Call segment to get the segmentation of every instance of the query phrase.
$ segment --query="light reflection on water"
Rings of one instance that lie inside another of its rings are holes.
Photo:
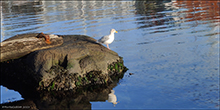
[[[2,26],[3,35],[1,41],[17,34],[36,32],[40,32],[56,34],[83,34],[91,36],[98,40],[103,35],[108,34],[111,28],[115,28],[119,33],[115,34],[115,41],[109,47],[120,54],[124,59],[125,64],[129,69],[118,86],[114,88],[119,103],[114,107],[109,102],[92,102],[92,108],[180,108],[219,108],[219,62],[219,23],[219,2],[215,1],[211,2],[207,1],[167,1],[146,2],[126,1],[72,1],[68,2],[56,1],[50,1],[32,2],[13,6],[13,2],[5,2],[3,6],[3,28]],[[129,72],[135,73],[130,77]]]

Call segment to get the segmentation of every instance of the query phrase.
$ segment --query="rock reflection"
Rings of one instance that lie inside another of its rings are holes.
[[[94,102],[99,101],[104,102],[109,99],[108,95],[110,94],[110,95],[112,99],[109,100],[111,100],[113,104],[117,104],[116,99],[117,101],[116,96],[114,98],[114,92],[112,96],[111,95],[110,91],[116,86],[117,86],[118,81],[123,77],[123,75],[121,76],[117,76],[117,78],[114,78],[112,83],[107,84],[103,85],[85,86],[82,88],[66,91],[37,91],[29,88],[32,88],[24,84],[21,84],[11,79],[13,81],[7,82],[1,82],[1,86],[2,85],[19,92],[22,96],[23,100],[12,102],[1,104],[1,107],[5,108],[18,106],[21,107],[27,107],[30,109],[80,109],[91,109],[91,103],[89,102]]]
[[[51,92],[45,91],[35,92],[27,90],[26,93],[27,94],[22,94],[22,98],[23,96],[25,100],[18,101],[2,104],[0,105],[5,108],[15,106],[19,106],[24,107],[22,106],[28,107],[31,109],[78,109],[91,109],[91,105],[90,101],[94,102],[96,101],[100,101],[104,102],[104,101],[108,100],[114,104],[114,105],[118,103],[118,102],[115,101],[117,100],[112,89],[117,85],[117,82],[116,82],[107,86],[91,87],[86,87],[82,89],[79,89],[75,91],[49,91]],[[112,90],[112,93],[109,93],[110,90]]]
[[[117,98],[115,94],[114,95],[115,91],[113,90],[112,89],[110,94],[108,94],[108,102],[113,103],[114,106],[118,103],[120,102],[117,102]]]

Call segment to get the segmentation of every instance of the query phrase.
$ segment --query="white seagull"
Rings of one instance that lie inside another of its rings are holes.
[[[106,44],[108,49],[110,49],[108,44],[111,44],[114,40],[114,33],[118,33],[115,29],[111,29],[110,33],[111,34],[104,36],[97,41],[100,43]]]

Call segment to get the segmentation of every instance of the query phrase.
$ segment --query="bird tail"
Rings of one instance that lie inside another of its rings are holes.
[[[95,41],[98,43],[101,43],[100,40]]]

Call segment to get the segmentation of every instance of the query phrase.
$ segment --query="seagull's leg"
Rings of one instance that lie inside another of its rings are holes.
[[[110,49],[108,44],[106,44],[107,46],[107,48],[111,50],[112,49]]]

